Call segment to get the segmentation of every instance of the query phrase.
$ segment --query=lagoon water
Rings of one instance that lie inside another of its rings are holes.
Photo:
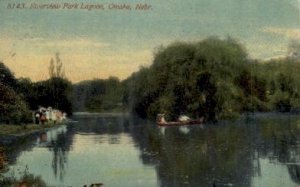
[[[295,187],[300,185],[300,116],[288,114],[256,114],[247,116],[233,122],[228,121],[216,124],[208,124],[200,126],[180,127],[157,127],[154,122],[147,121],[130,115],[120,114],[106,114],[92,115],[87,114],[83,115],[75,115],[72,120],[76,122],[27,137],[6,148],[9,161],[9,171],[4,175],[19,177],[25,174],[31,174],[43,181],[49,186],[67,186],[80,187],[94,183],[102,183],[106,186],[113,187],[127,187],[141,186],[145,187],[164,186],[174,187],[179,186],[230,186],[257,187],[266,186],[279,187],[284,186]]]

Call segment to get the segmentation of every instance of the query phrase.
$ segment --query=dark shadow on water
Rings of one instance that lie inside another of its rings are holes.
[[[68,152],[70,151],[70,147],[72,143],[72,136],[70,133],[63,131],[59,133],[58,133],[56,139],[51,141],[51,146],[50,151],[53,153],[52,166],[55,177],[59,177],[59,178],[62,182],[65,174],[65,169],[67,162]]]
[[[288,115],[271,115],[267,114],[252,117],[234,122],[221,123],[216,125],[206,126],[204,129],[200,127],[188,127],[190,130],[182,131],[179,127],[158,128],[154,125],[146,124],[150,122],[144,122],[143,128],[135,128],[132,134],[141,151],[141,158],[144,164],[155,165],[160,181],[160,186],[200,186],[232,186],[251,186],[253,177],[258,176],[263,178],[261,170],[261,166],[260,159],[266,158],[275,164],[284,164],[288,168],[288,172],[292,180],[295,184],[299,184],[300,141],[299,136],[300,131],[299,127],[300,121],[298,116]]]
[[[159,186],[217,186],[251,186],[255,177],[264,180],[262,159],[268,159],[270,164],[286,167],[286,171],[282,170],[281,172],[287,172],[290,177],[283,180],[290,180],[296,185],[300,185],[300,117],[295,115],[273,114],[254,114],[238,120],[234,122],[229,121],[220,123],[201,126],[181,127],[157,127],[155,123],[134,116],[124,115],[102,115],[89,117],[83,116],[74,116],[74,120],[79,122],[67,126],[65,130],[59,131],[51,138],[48,134],[48,137],[46,149],[50,150],[52,155],[51,165],[53,170],[54,175],[63,181],[67,171],[66,166],[68,162],[68,155],[72,148],[74,140],[74,136],[78,134],[87,138],[93,139],[94,144],[85,146],[96,146],[105,142],[112,145],[122,143],[121,135],[125,134],[133,138],[133,145],[138,151],[140,156],[140,160],[144,165],[153,167],[157,174],[158,182]],[[14,163],[16,159],[22,151],[31,150],[35,145],[33,142],[38,138],[38,134],[13,145],[8,152],[10,163]],[[107,140],[102,138],[107,136]]]

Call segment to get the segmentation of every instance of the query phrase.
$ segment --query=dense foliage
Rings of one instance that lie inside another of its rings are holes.
[[[51,106],[55,108],[59,109],[70,114],[72,113],[72,107],[71,98],[72,84],[66,79],[58,77],[54,77],[45,81],[41,81],[37,82],[32,85],[32,91],[31,98],[28,100],[33,101],[30,103],[32,108],[38,108],[38,106],[47,106],[45,107]]]
[[[15,88],[17,83],[16,79],[10,69],[2,62],[0,62],[0,82],[12,88]]]
[[[111,77],[107,79],[97,79],[89,81],[84,81],[73,85],[73,103],[74,111],[82,111],[99,112],[103,112],[122,111],[122,100],[123,88],[118,78],[115,77]]]
[[[24,78],[16,79],[15,77],[8,67],[5,66],[4,63],[0,63],[0,123],[14,124],[29,123],[33,120],[32,111],[37,110],[40,105],[46,107],[50,106],[61,110],[70,114],[72,113],[72,106],[70,97],[72,85],[66,78],[58,76],[51,77],[47,80],[33,83],[30,79]]]
[[[256,71],[261,73],[261,76],[264,76],[264,80],[266,81],[267,86],[267,90],[266,95],[271,109],[273,110],[275,109],[282,112],[298,111],[300,108],[300,76],[299,72],[300,68],[300,63],[292,59],[287,58],[283,59],[272,60],[268,62],[261,64]]]
[[[25,101],[23,101],[21,97],[11,88],[5,85],[0,82],[0,123],[3,122],[9,124],[13,123],[18,124],[22,122],[28,122],[31,118],[31,114],[29,111]]]
[[[283,112],[297,111],[300,107],[300,77],[299,73],[300,67],[297,58],[290,57],[262,62],[250,59],[244,47],[232,38],[222,39],[212,37],[198,42],[192,43],[178,42],[166,47],[159,48],[155,54],[152,65],[148,67],[142,67],[139,71],[132,74],[128,79],[121,81],[115,77],[85,81],[72,85],[65,77],[62,62],[56,53],[55,60],[51,59],[49,69],[50,79],[33,83],[28,79],[16,79],[13,74],[4,64],[0,62],[0,89],[2,94],[0,100],[1,111],[0,122],[7,122],[11,121],[18,122],[25,121],[28,111],[37,109],[39,105],[47,107],[52,106],[70,114],[73,106],[75,111],[110,112],[129,110],[143,117],[155,118],[158,113],[163,113],[174,119],[183,114],[196,118],[204,117],[208,122],[220,119],[235,117],[244,112],[267,111],[277,110]]]
[[[275,110],[284,111],[290,111],[299,107],[299,89],[300,84],[297,73],[296,73],[300,66],[292,60],[286,59],[275,61],[262,63],[249,59],[245,50],[242,45],[230,38],[223,40],[216,38],[209,38],[196,43],[175,43],[165,48],[161,48],[155,55],[153,64],[147,68],[143,68],[124,81],[127,88],[124,93],[124,103],[134,112],[143,117],[150,117],[154,118],[158,113],[164,113],[171,118],[174,118],[181,114],[186,114],[196,118],[203,116],[207,120],[211,121],[223,118],[234,117],[241,113],[246,112]]]
[[[14,76],[12,72],[3,64],[5,63],[0,62],[0,123],[8,123],[6,124],[14,123],[19,124],[22,122],[28,122],[32,118],[29,110],[27,104],[17,92],[16,90],[17,86],[17,81]]]
[[[71,114],[72,112],[71,94],[72,90],[72,86],[71,82],[64,78],[58,77],[53,77],[46,80],[33,83],[28,79],[18,79],[17,84],[17,91],[27,103],[31,110],[36,110],[40,106],[48,107],[49,106],[59,109],[64,112]]]

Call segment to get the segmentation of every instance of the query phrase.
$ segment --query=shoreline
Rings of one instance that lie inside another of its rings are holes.
[[[36,125],[36,124],[16,125],[5,125],[1,124],[0,127],[0,144],[9,144],[20,138],[25,137],[31,135],[54,128],[59,127],[67,124],[64,122],[60,122],[62,123],[52,124]]]
[[[131,113],[129,112],[87,112],[83,111],[85,112],[73,112],[73,114],[71,115],[76,116],[101,116],[99,115],[104,116],[111,116],[126,115],[131,115]]]

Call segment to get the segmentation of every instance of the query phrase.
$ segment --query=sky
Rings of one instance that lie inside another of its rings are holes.
[[[66,76],[73,83],[89,79],[106,78],[114,76],[125,79],[142,66],[147,66],[151,64],[155,50],[160,46],[166,46],[177,41],[197,42],[210,36],[216,36],[221,38],[232,37],[236,39],[245,46],[250,57],[257,59],[268,59],[286,55],[289,42],[293,40],[300,40],[300,0],[163,0],[40,0],[0,0],[0,61],[4,62],[14,73],[16,77],[27,77],[34,81],[44,80],[49,78],[48,68],[51,60],[58,51],[63,64]],[[32,3],[41,5],[57,4],[62,6],[57,9],[30,8]],[[103,5],[104,9],[81,9],[81,5]],[[131,10],[108,9],[113,5],[125,5],[130,6]],[[136,4],[147,4],[150,8],[146,10],[135,10]],[[25,9],[9,8],[14,3],[25,3]],[[78,3],[78,8],[68,9],[62,7],[66,4]]]

